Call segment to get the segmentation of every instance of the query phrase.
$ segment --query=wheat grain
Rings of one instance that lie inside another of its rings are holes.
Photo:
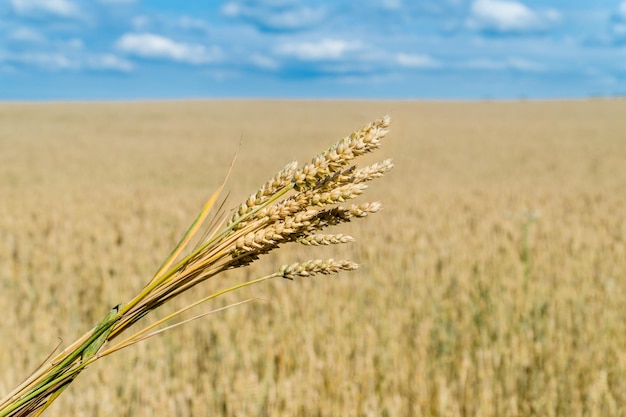
[[[297,277],[308,277],[318,274],[322,274],[326,275],[335,274],[341,271],[350,271],[358,269],[359,265],[349,260],[341,260],[337,261],[332,258],[325,260],[312,260],[300,263],[295,263],[288,265],[283,265],[279,270],[280,275],[284,278],[289,279],[293,279]]]
[[[238,221],[245,215],[250,213],[261,206],[277,193],[289,185],[291,182],[298,165],[297,161],[293,161],[288,164],[273,177],[264,184],[256,193],[252,195],[243,203],[238,208],[233,215],[229,223],[229,226],[238,223],[234,228],[237,229],[243,227],[244,223]]]
[[[294,181],[296,190],[302,190],[314,187],[320,181],[339,171],[349,164],[353,159],[366,153],[371,152],[379,147],[381,139],[388,133],[388,129],[390,122],[389,115],[369,124],[362,129],[354,132],[349,136],[341,140],[335,145],[314,158],[294,174]]]
[[[314,234],[310,235],[307,235],[297,239],[297,242],[307,246],[317,246],[324,245],[339,244],[352,242],[356,239],[350,236],[341,234]]]

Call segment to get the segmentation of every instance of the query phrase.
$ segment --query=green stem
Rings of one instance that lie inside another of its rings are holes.
[[[39,383],[23,396],[20,400],[13,403],[8,407],[0,411],[0,417],[4,417],[38,396],[49,388],[73,376],[79,371],[83,369],[87,364],[92,362],[95,354],[106,340],[106,337],[102,338],[120,318],[118,314],[118,307],[114,307],[94,329],[92,335],[81,345],[73,351],[64,359],[50,371],[49,376]],[[71,365],[80,357],[84,360],[77,366],[72,368]]]

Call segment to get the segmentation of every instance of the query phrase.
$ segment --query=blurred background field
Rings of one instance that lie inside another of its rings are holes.
[[[270,282],[223,298],[206,309],[253,296],[265,299],[199,320],[109,357],[92,367],[49,409],[49,416],[167,416],[606,416],[626,414],[626,100],[587,100],[564,102],[232,101],[0,104],[0,306],[0,396],[9,391],[50,353],[60,340],[68,343],[95,324],[113,305],[128,300],[149,279],[211,192],[220,184],[235,153],[237,158],[229,186],[231,208],[294,157],[302,162],[369,121],[388,113],[392,115],[391,134],[373,160],[392,157],[397,168],[372,186],[368,197],[383,201],[383,212],[340,230],[358,239],[346,248],[285,248],[249,268],[216,278],[185,297],[198,295],[276,270],[281,263],[332,256],[350,258],[364,265],[359,271],[307,280]]]

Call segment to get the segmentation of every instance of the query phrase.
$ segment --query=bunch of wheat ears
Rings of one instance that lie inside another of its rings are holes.
[[[392,162],[388,160],[358,169],[353,163],[356,158],[379,148],[381,139],[387,134],[390,121],[388,116],[371,123],[343,139],[300,168],[296,162],[288,164],[236,209],[230,217],[221,214],[219,201],[224,184],[213,194],[177,245],[139,294],[126,303],[117,305],[93,328],[57,355],[53,354],[21,384],[0,401],[0,417],[40,415],[85,368],[97,360],[189,320],[160,328],[163,324],[190,309],[226,293],[270,279],[306,277],[318,274],[333,274],[358,268],[356,263],[346,260],[312,260],[283,266],[273,274],[239,284],[201,299],[126,337],[121,337],[126,330],[153,310],[200,283],[224,271],[246,266],[285,243],[292,242],[316,246],[351,242],[353,238],[348,235],[319,233],[329,227],[367,216],[380,210],[381,204],[377,202],[346,205],[340,205],[362,194],[370,180],[381,177],[393,167]]]

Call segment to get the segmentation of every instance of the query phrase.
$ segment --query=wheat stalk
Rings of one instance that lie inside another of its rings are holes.
[[[382,176],[393,167],[390,159],[358,170],[352,163],[355,158],[377,149],[388,130],[391,118],[385,117],[369,124],[340,141],[299,168],[296,162],[290,163],[269,180],[236,209],[227,222],[214,218],[212,225],[192,250],[188,249],[219,199],[224,184],[213,194],[177,245],[142,291],[129,301],[113,307],[103,320],[60,353],[49,358],[22,383],[0,400],[0,417],[40,415],[87,366],[110,354],[189,320],[182,321],[158,330],[154,329],[196,306],[229,292],[275,278],[292,279],[320,274],[330,274],[357,269],[358,264],[347,260],[313,260],[285,265],[273,274],[239,284],[203,298],[143,329],[122,339],[123,332],[155,309],[202,282],[224,271],[245,266],[285,243],[296,242],[311,246],[346,243],[353,241],[352,237],[339,234],[324,234],[320,232],[328,227],[351,221],[379,211],[382,206],[377,202],[355,204],[345,207],[338,205],[365,193],[367,182]]]

